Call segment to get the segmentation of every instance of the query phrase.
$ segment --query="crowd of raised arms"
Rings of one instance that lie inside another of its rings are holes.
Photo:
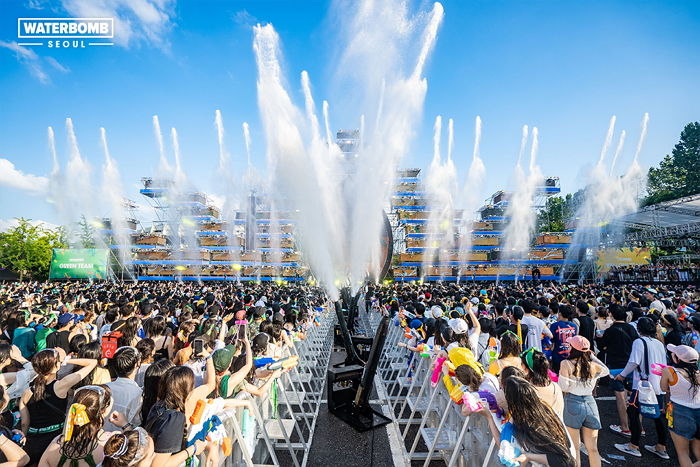
[[[208,439],[186,443],[186,433],[198,409],[198,401],[217,397],[224,409],[251,403],[235,396],[244,391],[255,397],[265,396],[280,373],[289,369],[290,365],[280,363],[294,340],[303,339],[327,299],[321,290],[307,286],[249,285],[205,285],[181,283],[0,283],[0,465],[32,465],[70,467],[178,466],[197,456],[206,466],[218,465],[221,448]]]
[[[607,426],[621,438],[614,446],[628,461],[647,456],[669,459],[667,451],[669,430],[680,466],[700,466],[700,377],[698,370],[700,343],[700,295],[692,285],[571,285],[552,283],[491,284],[479,286],[467,283],[396,285],[369,288],[365,296],[366,308],[389,312],[395,325],[405,327],[405,337],[398,345],[405,348],[409,371],[416,368],[421,357],[432,357],[434,364],[432,371],[434,385],[441,377],[453,401],[462,405],[462,415],[483,414],[498,447],[498,457],[505,466],[516,466],[528,462],[556,466],[581,466],[581,442],[585,446],[591,467],[602,465],[598,445],[598,432],[603,428],[594,394],[601,379],[614,390],[619,424]],[[639,445],[643,432],[641,417],[654,419],[655,437],[646,432],[646,440],[655,439],[655,443]]]

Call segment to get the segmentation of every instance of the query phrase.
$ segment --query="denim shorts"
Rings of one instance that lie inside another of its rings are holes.
[[[584,427],[594,430],[601,430],[601,425],[599,413],[597,405],[592,395],[584,396],[580,396],[567,393],[564,396],[564,413],[563,420],[565,425],[570,428],[577,429]]]
[[[669,420],[669,429],[676,434],[682,437],[690,440],[695,439],[700,439],[700,409],[694,409],[672,402],[672,420]]]
[[[619,381],[613,378],[612,377],[610,381],[609,386],[613,391],[618,392],[622,392],[626,390],[630,390],[632,381],[632,379],[628,377],[623,381]]]

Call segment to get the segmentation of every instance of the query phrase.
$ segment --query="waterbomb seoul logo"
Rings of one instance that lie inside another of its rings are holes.
[[[26,41],[17,44],[27,46],[45,46],[49,48],[86,48],[92,46],[111,46],[114,35],[114,18],[17,18],[18,38]]]

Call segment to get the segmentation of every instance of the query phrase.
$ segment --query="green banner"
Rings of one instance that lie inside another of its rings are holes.
[[[105,279],[107,276],[108,258],[108,249],[53,249],[49,275],[49,279]]]

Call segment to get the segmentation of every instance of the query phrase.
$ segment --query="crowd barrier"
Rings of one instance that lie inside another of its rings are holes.
[[[480,467],[500,465],[494,441],[484,417],[476,414],[466,417],[461,414],[461,406],[454,403],[440,377],[435,387],[430,383],[436,356],[424,357],[397,346],[398,342],[405,342],[404,329],[391,323],[389,332],[375,382],[383,386],[383,391],[387,396],[391,417],[399,432],[400,444],[406,461],[414,464],[423,460],[423,466],[427,467],[431,462],[442,459],[447,467]],[[368,321],[371,329],[375,329],[381,317],[378,313],[366,313],[363,306],[361,314]]]
[[[305,339],[295,341],[293,347],[288,349],[285,356],[298,356],[298,365],[280,375],[264,396],[256,397],[242,391],[234,398],[248,402],[247,407],[229,408],[218,414],[227,435],[232,441],[232,450],[229,457],[220,452],[218,465],[228,467],[278,465],[305,467],[321,402],[326,372],[332,349],[332,335],[334,319],[333,304],[329,302],[319,314],[317,324],[307,330]],[[199,461],[204,462],[204,453]]]
[[[645,268],[629,268],[613,269],[608,272],[607,276],[607,280],[613,282],[650,283],[665,283],[688,282],[694,282],[700,280],[700,268],[692,266],[687,267]]]

